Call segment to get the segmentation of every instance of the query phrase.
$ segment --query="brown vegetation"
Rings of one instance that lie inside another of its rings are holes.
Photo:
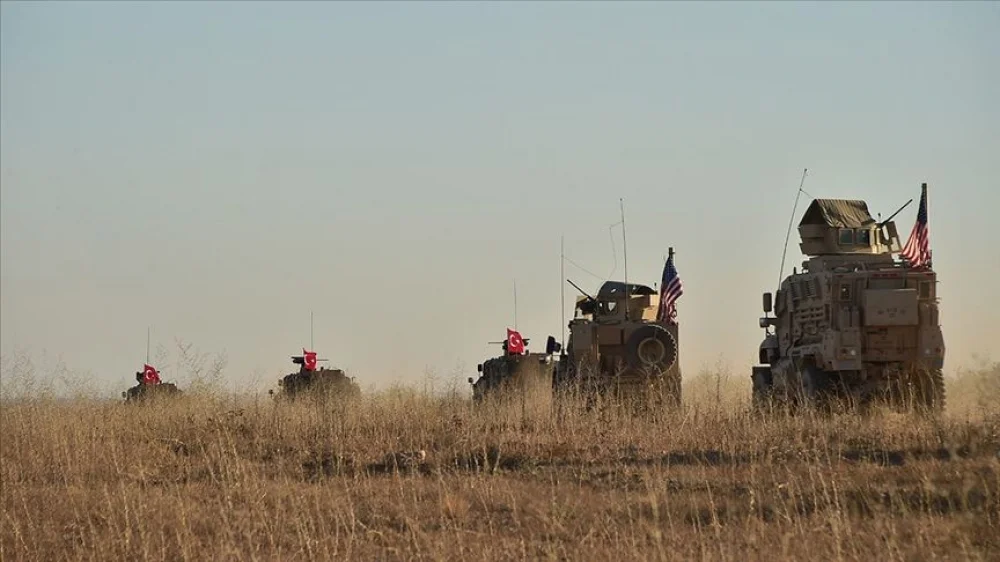
[[[433,559],[458,560],[542,559],[607,560],[996,560],[1000,555],[1000,368],[989,365],[951,380],[948,410],[943,417],[891,414],[759,418],[746,413],[747,380],[708,375],[686,381],[684,411],[649,420],[571,408],[558,416],[514,406],[474,408],[464,393],[433,397],[399,388],[345,403],[276,403],[266,397],[230,397],[190,392],[177,402],[133,405],[85,400],[60,402],[50,399],[5,401],[0,412],[1,502],[0,560],[212,560]]]

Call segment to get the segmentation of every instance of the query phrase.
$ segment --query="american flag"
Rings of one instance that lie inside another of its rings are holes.
[[[900,252],[900,256],[908,262],[914,268],[931,267],[931,253],[929,247],[929,240],[927,206],[927,187],[926,183],[922,185],[922,189],[917,218],[906,244]]]
[[[660,294],[660,304],[657,315],[657,321],[661,322],[665,320],[671,323],[676,323],[675,319],[677,315],[675,302],[683,293],[683,285],[676,269],[673,263],[673,255],[671,254],[668,258],[665,264],[662,276]]]

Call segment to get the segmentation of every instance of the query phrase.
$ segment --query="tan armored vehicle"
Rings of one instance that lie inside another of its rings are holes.
[[[815,199],[806,210],[798,226],[801,252],[808,258],[802,265],[802,269],[783,279],[773,299],[770,293],[763,294],[764,316],[759,323],[766,335],[759,349],[759,365],[752,368],[753,400],[759,406],[772,399],[789,404],[831,404],[835,398],[858,406],[885,399],[893,406],[915,405],[940,409],[944,401],[942,370],[945,348],[939,323],[935,272],[929,267],[914,268],[892,256],[901,249],[895,224],[889,219],[877,223],[870,215],[864,200]]]
[[[342,369],[328,369],[324,367],[317,367],[317,362],[327,360],[315,358],[315,353],[311,352],[302,355],[292,356],[292,363],[301,366],[298,372],[288,374],[278,380],[278,384],[281,389],[279,395],[291,399],[307,396],[320,397],[353,397],[360,394],[360,388],[352,377],[348,377]],[[269,394],[274,394],[273,390],[269,390]]]
[[[573,318],[568,325],[570,332],[565,351],[557,364],[554,385],[561,391],[577,388],[590,397],[597,395],[612,396],[622,402],[661,406],[679,406],[681,398],[681,376],[678,358],[678,325],[667,320],[658,321],[659,295],[649,286],[612,281],[605,282],[594,296],[590,296],[570,281],[583,295],[577,299]]]
[[[472,386],[474,403],[481,403],[488,398],[496,398],[500,400],[527,400],[539,405],[550,404],[552,399],[553,374],[554,370],[554,353],[558,353],[562,347],[549,335],[545,352],[529,352],[527,348],[529,341],[528,337],[523,339],[523,350],[517,345],[511,346],[511,339],[515,336],[509,335],[507,341],[490,343],[502,343],[502,352],[499,356],[491,358],[476,366],[480,376],[477,381],[471,377],[467,380]]]

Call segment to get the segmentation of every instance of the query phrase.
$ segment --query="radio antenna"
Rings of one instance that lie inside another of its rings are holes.
[[[784,265],[787,252],[787,248],[793,221],[794,221],[795,213],[800,195],[804,192],[803,189],[804,181],[807,174],[807,168],[804,168],[793,207],[792,213],[790,217],[784,245],[778,279],[778,287],[780,288]]]
[[[629,317],[630,292],[628,283],[627,268],[627,250],[626,235],[623,199],[620,198],[621,219],[623,235],[623,256],[624,266],[625,300],[625,320],[628,321]]]
[[[514,316],[514,326],[515,332],[517,329],[517,306],[516,283],[516,277],[513,281],[513,294]]]
[[[560,253],[561,253],[560,284],[560,290],[561,304],[560,311],[561,315],[560,319],[561,333],[561,343],[565,346],[565,336],[566,324],[565,320],[566,316],[565,309],[565,283],[563,283],[561,279],[565,279],[564,272],[565,257],[564,246],[564,236],[561,236]]]

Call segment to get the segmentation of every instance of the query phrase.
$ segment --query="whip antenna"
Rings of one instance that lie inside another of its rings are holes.
[[[803,189],[804,182],[807,172],[807,168],[804,168],[803,171],[792,212],[790,217],[783,250],[778,280],[778,287],[780,288],[781,281],[787,250],[788,242],[797,207],[797,205],[800,195],[804,192]]]
[[[625,320],[629,320],[629,309],[630,291],[628,283],[627,270],[627,249],[625,223],[623,200],[624,199],[620,198],[621,219],[623,235],[623,250],[624,272],[625,294]]]
[[[513,281],[513,294],[514,316],[514,330],[517,331],[517,306],[516,283],[516,278]]]
[[[560,319],[561,333],[562,337],[561,342],[564,346],[566,343],[565,335],[566,327],[565,319],[566,315],[565,310],[565,285],[561,280],[565,278],[564,271],[565,260],[564,245],[564,236],[561,236],[561,241],[560,250],[561,254],[560,283],[560,289],[561,305],[560,309],[561,315]]]

